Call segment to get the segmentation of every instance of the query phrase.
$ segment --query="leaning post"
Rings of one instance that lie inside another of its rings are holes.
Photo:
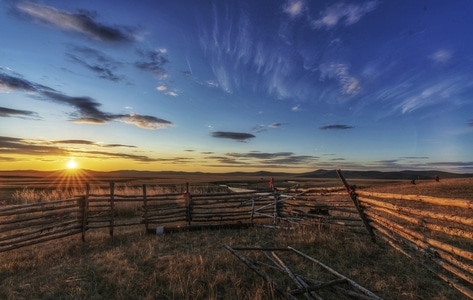
[[[341,170],[336,170],[337,174],[341,180],[347,191],[357,210],[364,225],[370,236],[372,241],[376,243],[376,240],[372,227],[371,227],[367,218],[363,211],[363,208],[361,207],[357,198],[357,195],[353,186],[350,186],[344,177],[341,172]]]
[[[274,212],[273,221],[273,225],[275,225],[278,223],[279,211],[279,202],[280,198],[279,196],[279,192],[274,185],[274,182],[272,182],[272,187],[274,200]],[[272,179],[270,180],[272,181]]]

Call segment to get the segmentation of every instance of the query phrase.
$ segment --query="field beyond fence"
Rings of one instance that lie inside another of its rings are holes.
[[[221,186],[211,191],[207,189],[196,191],[188,183],[180,192],[157,191],[151,185],[143,184],[134,188],[134,193],[121,193],[124,189],[112,182],[106,192],[99,192],[87,184],[83,195],[75,195],[65,199],[0,207],[0,253],[74,235],[80,235],[83,241],[87,241],[87,232],[106,228],[112,238],[117,227],[141,226],[146,233],[163,234],[180,231],[222,228],[241,228],[258,226],[285,229],[289,229],[307,225],[334,226],[358,234],[365,234],[371,237],[372,242],[386,242],[395,249],[418,262],[467,297],[473,300],[473,200],[412,194],[408,195],[354,187],[338,173],[344,184],[333,188],[303,187],[293,184],[283,188],[262,188]]]

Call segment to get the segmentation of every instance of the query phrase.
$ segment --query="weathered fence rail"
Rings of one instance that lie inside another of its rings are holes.
[[[184,229],[193,226],[236,226],[246,227],[258,224],[275,224],[284,222],[290,224],[305,222],[322,222],[343,225],[360,225],[348,201],[341,200],[340,196],[330,196],[330,189],[310,189],[306,190],[288,189],[282,191],[274,190],[195,194],[189,193],[189,187],[182,193],[150,194],[146,185],[142,185],[140,194],[128,195],[118,193],[114,183],[112,181],[109,193],[91,193],[88,183],[85,194],[71,199],[12,206],[0,207],[0,252],[7,251],[55,239],[81,233],[83,241],[88,230],[108,228],[112,237],[116,227],[144,225],[147,232],[155,232],[157,228],[167,227]],[[321,203],[321,199],[328,200]]]
[[[7,251],[52,240],[74,235],[82,232],[82,226],[83,212],[81,208],[84,201],[83,196],[70,199],[14,206],[0,208],[0,252]]]
[[[406,195],[370,192],[357,190],[354,194],[377,237],[386,241],[397,250],[421,263],[427,268],[468,297],[473,300],[473,200],[468,200],[432,197],[413,195]]]

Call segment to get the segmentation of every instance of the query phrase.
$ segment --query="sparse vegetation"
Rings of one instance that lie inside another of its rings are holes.
[[[373,244],[367,234],[358,234],[335,227],[305,225],[290,231],[257,227],[243,230],[225,230],[186,232],[160,235],[146,235],[143,226],[117,228],[112,239],[106,229],[88,231],[85,244],[81,242],[78,235],[0,254],[0,299],[266,299],[279,298],[264,281],[221,246],[225,244],[236,246],[286,247],[291,246],[323,262],[359,283],[385,299],[465,299],[463,295],[439,279],[420,265],[404,256],[382,241]],[[385,187],[378,182],[371,187],[365,180],[364,188],[384,192],[392,192],[412,194],[411,189],[418,189],[420,194],[448,197],[436,193],[448,189],[449,197],[471,199],[464,196],[472,191],[471,178],[460,181],[422,182],[412,187],[406,182],[395,183]],[[138,194],[142,191],[134,186],[124,184],[116,187],[121,193]],[[92,188],[91,193],[109,194],[108,186],[104,188]],[[174,185],[173,190],[184,191],[185,185]],[[201,188],[206,192],[215,186],[203,184]],[[311,266],[304,265],[299,267],[311,270]],[[42,201],[46,201],[48,194],[43,194]],[[279,280],[278,274],[274,272],[275,279]],[[458,191],[462,196],[456,196]]]
[[[329,228],[302,227],[295,231],[289,231],[260,228],[244,230],[226,230],[178,233],[170,235],[145,235],[142,228],[123,229],[111,240],[106,231],[97,231],[89,233],[86,243],[82,244],[77,236],[15,251],[0,254],[0,298],[5,299],[169,299],[271,299],[271,291],[264,281],[221,246],[225,243],[237,246],[293,247],[322,261],[386,299],[462,299],[462,295],[439,280],[433,275],[383,243],[373,244],[366,236]]]

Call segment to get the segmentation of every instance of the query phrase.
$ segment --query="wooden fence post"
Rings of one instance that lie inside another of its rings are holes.
[[[146,184],[144,184],[142,185],[143,193],[143,211],[144,209],[143,215],[145,226],[146,232],[148,232],[148,224],[147,209],[148,211],[147,204],[147,193]]]
[[[189,190],[189,184],[187,181],[186,186],[186,190],[184,194],[185,199],[186,213],[186,219],[188,223],[188,225],[191,225],[192,215],[192,201],[191,196]]]
[[[354,187],[350,186],[346,180],[341,173],[341,170],[336,170],[337,174],[342,181],[342,182],[345,187],[359,214],[362,221],[370,236],[372,241],[376,243],[376,240],[372,227],[371,227],[367,218],[361,206],[360,205],[355,192]]]
[[[88,209],[89,195],[90,191],[90,187],[89,183],[86,183],[86,191],[85,195],[83,199],[82,210],[82,241],[85,242],[85,232],[87,229]]]
[[[254,226],[253,221],[255,210],[255,201],[254,197],[250,200],[252,200],[252,205],[251,209],[250,222],[253,227],[253,224]]]
[[[278,221],[279,213],[279,199],[280,199],[278,190],[275,188],[273,188],[274,204],[274,209],[273,224],[276,225]]]
[[[114,196],[114,192],[115,184],[112,180],[112,182],[110,182],[110,207],[111,211],[110,228],[110,236],[113,237],[114,225],[115,209]]]

